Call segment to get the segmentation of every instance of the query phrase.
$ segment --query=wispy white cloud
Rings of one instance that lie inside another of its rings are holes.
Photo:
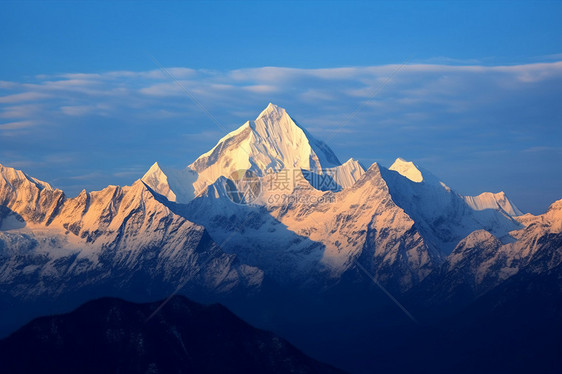
[[[35,118],[40,115],[43,109],[43,104],[23,104],[21,105],[13,105],[3,106],[0,112],[0,118]]]
[[[177,84],[173,82],[167,82],[163,83],[160,83],[141,88],[139,92],[146,95],[165,97],[174,96],[180,96],[185,95],[181,87]]]
[[[393,65],[320,69],[306,69],[271,67],[240,69],[224,72],[200,70],[185,68],[167,68],[169,72],[177,78],[178,82],[173,81],[159,70],[140,72],[119,71],[92,74],[86,73],[61,74],[56,76],[38,76],[36,82],[1,82],[0,87],[5,93],[0,99],[0,104],[24,104],[32,102],[43,102],[53,99],[53,106],[64,107],[63,113],[72,116],[91,114],[84,108],[104,102],[117,102],[116,110],[124,110],[139,103],[158,106],[163,98],[181,97],[185,99],[186,94],[180,85],[192,92],[211,99],[223,99],[227,102],[232,102],[232,93],[238,96],[236,102],[255,99],[257,95],[270,95],[272,99],[280,97],[282,102],[289,99],[306,100],[316,104],[344,99],[351,103],[355,100],[370,99],[381,90],[377,96],[394,97],[396,102],[405,105],[426,102],[445,101],[464,93],[475,92],[498,91],[503,87],[525,89],[520,83],[539,83],[562,77],[562,61],[511,66],[413,64],[407,66]],[[10,107],[4,106],[2,112],[10,111]],[[389,78],[399,68],[399,73]]]
[[[35,101],[48,98],[51,96],[44,93],[29,91],[30,92],[26,92],[8,95],[0,97],[0,103],[4,104],[5,103],[17,103]]]
[[[98,171],[94,171],[92,172],[80,175],[76,175],[68,177],[68,179],[75,180],[90,180],[98,178],[105,175],[105,173]]]
[[[562,147],[548,146],[536,146],[528,148],[522,150],[522,152],[536,153],[543,152],[549,152],[562,153]]]
[[[30,127],[36,125],[35,121],[27,120],[25,121],[20,121],[5,123],[0,123],[0,130],[16,130]]]
[[[94,110],[95,112],[97,107],[92,105],[75,105],[71,106],[63,106],[60,108],[62,112],[66,115],[71,116],[81,116],[88,115],[94,112]]]
[[[251,92],[263,94],[270,94],[280,91],[278,90],[280,89],[273,85],[265,85],[263,84],[261,85],[257,84],[259,85],[254,85],[244,86],[243,89],[244,89]]]

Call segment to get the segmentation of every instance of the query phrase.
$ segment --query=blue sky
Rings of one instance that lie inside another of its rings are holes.
[[[411,159],[430,170],[463,195],[487,191],[504,191],[525,211],[540,213],[554,200],[562,198],[562,108],[562,44],[562,2],[467,2],[273,2],[8,2],[0,4],[0,163],[19,168],[74,195],[82,189],[99,189],[108,184],[129,184],[144,173],[154,161],[181,168],[214,145],[223,134],[254,118],[271,101],[286,108],[291,115],[317,137],[326,141],[343,161],[352,156],[368,164],[376,161],[387,166],[397,157]],[[162,73],[154,59],[167,68],[221,124],[217,126],[171,78]]]

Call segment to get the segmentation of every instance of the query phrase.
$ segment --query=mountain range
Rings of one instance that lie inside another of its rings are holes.
[[[504,192],[462,196],[435,175],[412,162],[399,158],[388,168],[376,163],[366,167],[353,158],[342,163],[328,145],[312,136],[283,109],[271,103],[254,121],[249,121],[221,139],[214,147],[181,170],[155,164],[131,186],[111,186],[69,198],[63,192],[16,169],[0,166],[0,303],[7,316],[1,330],[5,334],[41,312],[62,311],[94,297],[115,296],[138,300],[154,300],[176,291],[204,301],[223,301],[244,315],[242,304],[257,305],[280,294],[322,295],[329,307],[333,290],[365,297],[360,290],[373,285],[384,292],[381,298],[396,304],[394,312],[401,313],[397,306],[413,311],[418,317],[431,319],[458,312],[523,274],[540,276],[558,270],[562,262],[562,200],[555,201],[543,215],[523,214]],[[246,314],[247,318],[259,320],[254,309]],[[44,305],[36,310],[29,305]]]

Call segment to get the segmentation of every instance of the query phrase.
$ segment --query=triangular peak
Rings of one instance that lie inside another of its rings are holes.
[[[158,162],[155,162],[149,169],[145,174],[143,177],[144,178],[154,173],[161,173],[163,172]]]
[[[279,118],[286,114],[287,114],[285,109],[276,105],[272,103],[269,103],[267,107],[260,113],[256,119],[256,120],[262,118],[262,117]]]
[[[162,168],[156,161],[141,179],[146,185],[159,194],[165,197],[170,201],[180,203],[186,203],[192,200],[195,195],[193,184],[197,178],[197,174],[190,169],[178,170],[170,168]]]
[[[351,158],[344,163],[334,168],[328,169],[327,172],[332,175],[335,180],[341,188],[347,188],[352,186],[365,172],[365,170],[362,166],[357,160]]]
[[[255,121],[250,122],[250,126],[254,131],[259,133],[264,138],[275,138],[281,136],[287,137],[289,141],[296,137],[306,138],[308,134],[288,115],[285,109],[271,103],[258,116]]]
[[[285,169],[298,170],[302,169],[321,174],[324,170],[339,166],[340,162],[331,149],[324,143],[316,139],[292,119],[283,108],[270,103],[266,109],[260,113],[256,120],[247,122],[239,128],[222,138],[213,149],[205,153],[187,167],[197,172],[199,176],[195,186],[197,194],[221,176],[228,177],[238,170],[251,170],[259,176]]]
[[[155,191],[165,196],[171,201],[175,201],[175,196],[169,189],[168,183],[167,176],[161,168],[157,161],[150,168],[144,175],[141,179],[146,184]],[[168,191],[162,191],[165,187]]]
[[[11,184],[15,181],[18,181],[26,183],[31,183],[35,185],[39,190],[45,189],[50,190],[54,190],[49,183],[40,180],[32,177],[28,175],[23,171],[0,164],[0,178]]]
[[[395,171],[414,182],[419,183],[423,181],[423,177],[422,173],[419,169],[413,162],[404,160],[404,159],[399,157],[395,161],[390,167],[389,170]]]
[[[381,176],[381,168],[380,166],[377,162],[373,162],[369,167],[361,176],[358,181],[358,182],[370,179],[374,176],[378,177],[377,178]]]
[[[299,146],[308,145],[316,140],[288,114],[285,109],[270,103],[267,108],[262,111],[255,121],[251,121],[249,125],[254,132],[259,135],[256,140],[269,140],[277,143],[282,142]]]

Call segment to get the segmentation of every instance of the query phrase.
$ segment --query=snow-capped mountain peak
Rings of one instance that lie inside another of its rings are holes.
[[[512,217],[519,216],[523,214],[512,201],[508,199],[505,193],[502,191],[498,193],[485,192],[477,196],[461,196],[469,207],[476,211],[481,211],[490,209],[502,211]],[[412,162],[399,157],[395,161],[390,167],[389,170],[395,171],[404,177],[416,183],[422,182],[441,186],[439,190],[444,189],[450,193],[450,188],[429,172],[421,168]]]
[[[0,163],[0,178],[2,178],[4,182],[9,184],[13,188],[17,188],[21,185],[32,185],[41,190],[45,189],[50,190],[54,189],[46,182],[41,181],[35,178],[29,176],[25,173],[19,170],[12,168],[4,166]]]
[[[162,168],[156,161],[141,179],[146,185],[159,194],[165,197],[170,201],[180,203],[186,203],[190,201],[195,197],[195,193],[193,185],[197,178],[197,174],[193,171],[189,169],[179,170],[168,168]]]
[[[278,106],[270,102],[266,108],[258,115],[257,119],[259,119],[263,117],[276,118],[278,119],[287,114],[285,109]]]
[[[494,209],[501,209],[509,215],[513,217],[522,215],[523,213],[519,210],[515,204],[508,199],[505,193],[502,191],[498,193],[485,192],[477,196],[464,196],[465,201],[471,208],[475,210]]]
[[[334,179],[340,187],[344,189],[352,186],[365,172],[365,170],[361,164],[356,160],[351,158],[341,165],[331,169],[330,168],[328,172],[332,174]]]
[[[395,171],[414,182],[419,183],[424,180],[422,173],[418,168],[413,162],[404,160],[404,159],[400,157],[395,160],[395,162],[390,166],[389,170]]]
[[[28,223],[44,223],[49,224],[57,213],[59,205],[65,198],[64,193],[58,189],[54,189],[47,183],[29,176],[22,171],[0,165],[0,228],[2,228],[3,214],[7,211],[3,208],[7,207],[9,212],[11,211],[16,212],[19,216],[18,220]]]
[[[250,170],[259,176],[285,169],[302,169],[322,173],[324,169],[338,167],[341,163],[331,149],[324,143],[316,139],[293,120],[284,109],[273,104],[269,104],[254,121],[249,121],[220,140],[215,147],[202,155],[188,167],[199,175],[194,187],[197,194],[213,183],[221,176],[228,177],[238,170]]]

